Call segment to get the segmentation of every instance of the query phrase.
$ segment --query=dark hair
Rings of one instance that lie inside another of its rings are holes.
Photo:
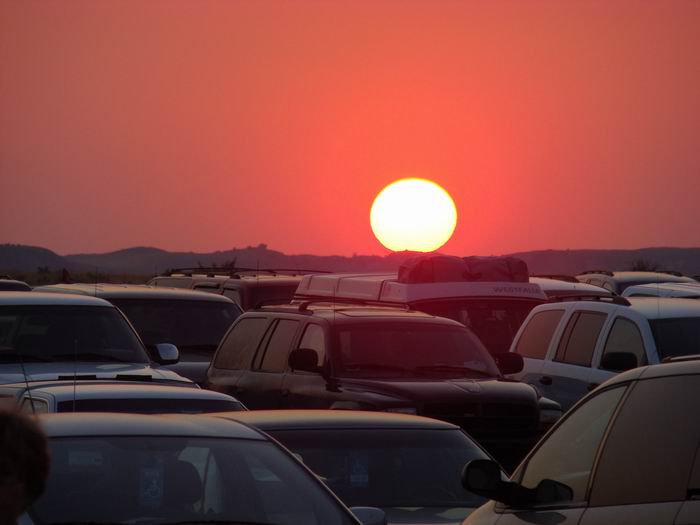
[[[34,419],[17,411],[0,410],[0,486],[5,482],[22,484],[24,496],[24,501],[20,502],[23,507],[27,507],[43,493],[49,469],[50,460],[46,436]]]

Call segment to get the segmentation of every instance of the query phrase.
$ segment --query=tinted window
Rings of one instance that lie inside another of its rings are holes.
[[[337,344],[336,367],[339,373],[346,377],[449,377],[458,378],[468,377],[499,376],[500,372],[492,358],[477,338],[468,330],[463,327],[422,323],[386,323],[341,325],[336,332]]]
[[[584,366],[590,366],[593,353],[600,331],[606,319],[606,314],[594,312],[575,312],[570,319],[565,329],[556,354],[555,360],[572,364]]]
[[[532,308],[541,302],[517,300],[499,300],[481,299],[477,301],[453,300],[422,302],[415,305],[416,310],[424,311],[433,315],[450,318],[461,323],[471,330],[491,353],[497,353],[508,352],[515,335]]]
[[[268,432],[293,452],[335,492],[347,506],[373,506],[383,508],[417,507],[419,502],[421,507],[473,507],[481,505],[486,500],[464,490],[460,481],[462,467],[469,461],[488,457],[468,437],[458,430],[394,429],[355,429],[334,430],[279,430]],[[466,516],[452,516],[452,521],[459,522]]]
[[[589,478],[598,448],[613,413],[625,389],[624,387],[618,387],[601,393],[590,399],[570,414],[540,446],[528,462],[521,477],[521,484],[529,488],[534,488],[544,479],[551,479],[568,485],[574,492],[574,501],[585,501]]]
[[[591,494],[591,505],[599,506],[685,500],[688,481],[694,456],[700,437],[700,383],[699,376],[677,376],[638,381],[616,419],[607,439],[597,470]]]
[[[142,523],[147,516],[147,524],[158,525],[181,522],[202,523],[249,523],[291,525],[350,525],[354,523],[349,515],[318,481],[272,443],[260,440],[138,436],[131,437],[54,438],[50,441],[51,469],[45,492],[28,511],[34,523]]]
[[[146,354],[137,336],[117,309],[111,307],[89,306],[2,306],[0,312],[0,362],[40,362],[75,361],[119,361],[144,363],[148,361]]]
[[[225,333],[242,311],[237,305],[227,302],[211,301],[167,300],[115,299],[110,301],[121,309],[134,326],[146,345],[152,347],[159,343],[170,343],[175,345],[186,355],[190,353],[201,353],[209,356],[213,354]]]
[[[516,352],[525,357],[540,359],[544,359],[554,333],[563,314],[563,310],[548,310],[534,314],[523,331],[516,347]]]
[[[247,318],[241,320],[233,327],[217,352],[214,365],[216,368],[229,369],[248,369],[259,343],[268,324],[268,320],[264,318]]]
[[[672,356],[694,355],[700,351],[700,317],[694,317],[690,318],[680,318],[660,319],[650,320],[650,323],[654,337],[659,357],[661,359]]]
[[[303,336],[298,346],[300,348],[306,348],[315,350],[319,357],[318,366],[322,366],[325,361],[325,340],[323,327],[315,324],[309,324],[306,328]]]
[[[635,323],[619,316],[614,322],[611,329],[603,351],[603,356],[612,352],[628,352],[636,355],[638,367],[646,364],[646,357],[642,337]]]
[[[287,320],[279,320],[272,335],[269,340],[261,366],[261,370],[269,372],[282,372],[286,370],[292,341],[299,325],[299,321]]]

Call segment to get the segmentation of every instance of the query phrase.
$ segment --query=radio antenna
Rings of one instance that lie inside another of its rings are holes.
[[[20,360],[20,364],[21,370],[23,375],[26,388],[32,411],[32,414],[36,415],[36,410],[29,383],[23,359],[21,353],[18,353]]]
[[[77,359],[78,355],[77,346],[77,339],[74,339],[74,365],[73,388],[73,393],[72,410],[75,414],[76,410],[76,398],[77,376]]]

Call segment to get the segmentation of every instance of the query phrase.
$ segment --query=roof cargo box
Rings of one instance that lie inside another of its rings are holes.
[[[464,281],[479,282],[529,282],[529,272],[526,263],[520,259],[513,257],[468,257],[460,258],[455,256],[433,255],[426,255],[409,259],[399,267],[398,282],[403,283],[456,282]]]

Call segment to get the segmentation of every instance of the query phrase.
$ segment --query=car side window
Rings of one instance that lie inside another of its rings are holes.
[[[325,363],[325,356],[326,354],[324,330],[322,326],[315,324],[309,324],[306,328],[299,344],[299,348],[306,348],[315,350],[319,357],[317,365],[320,367]]]
[[[255,352],[268,324],[268,319],[262,318],[246,318],[238,321],[225,338],[220,347],[216,355],[214,362],[214,367],[221,369],[246,369],[250,368],[251,361]]]
[[[646,365],[647,361],[643,342],[641,334],[638,328],[634,322],[623,317],[618,317],[614,321],[603,350],[603,357],[607,354],[613,352],[629,352],[636,355],[638,366]]]
[[[21,411],[27,413],[31,413],[35,414],[42,413],[47,413],[49,410],[49,406],[47,401],[35,398],[35,397],[30,398],[29,396],[25,396],[22,401],[21,407]]]
[[[260,369],[266,372],[282,372],[286,370],[288,361],[288,357],[291,349],[291,345],[299,325],[299,321],[282,319],[278,321],[273,333],[269,339]]]
[[[622,505],[685,500],[694,457],[700,441],[700,418],[695,417],[700,411],[700,382],[697,376],[688,375],[656,378],[637,382],[612,426],[601,454],[592,487],[590,502],[591,506]]]
[[[582,366],[590,366],[594,349],[600,332],[607,316],[606,314],[598,312],[581,311],[573,313],[565,329],[561,339],[556,353],[555,360],[566,363]]]
[[[535,488],[544,478],[564,483],[573,490],[573,502],[584,502],[590,476],[598,449],[606,430],[626,387],[620,386],[602,392],[584,403],[571,413],[540,446],[526,464],[519,483],[528,488]]]
[[[516,345],[515,352],[525,357],[537,359],[544,359],[555,331],[564,312],[563,310],[545,310],[534,314],[525,327]]]

